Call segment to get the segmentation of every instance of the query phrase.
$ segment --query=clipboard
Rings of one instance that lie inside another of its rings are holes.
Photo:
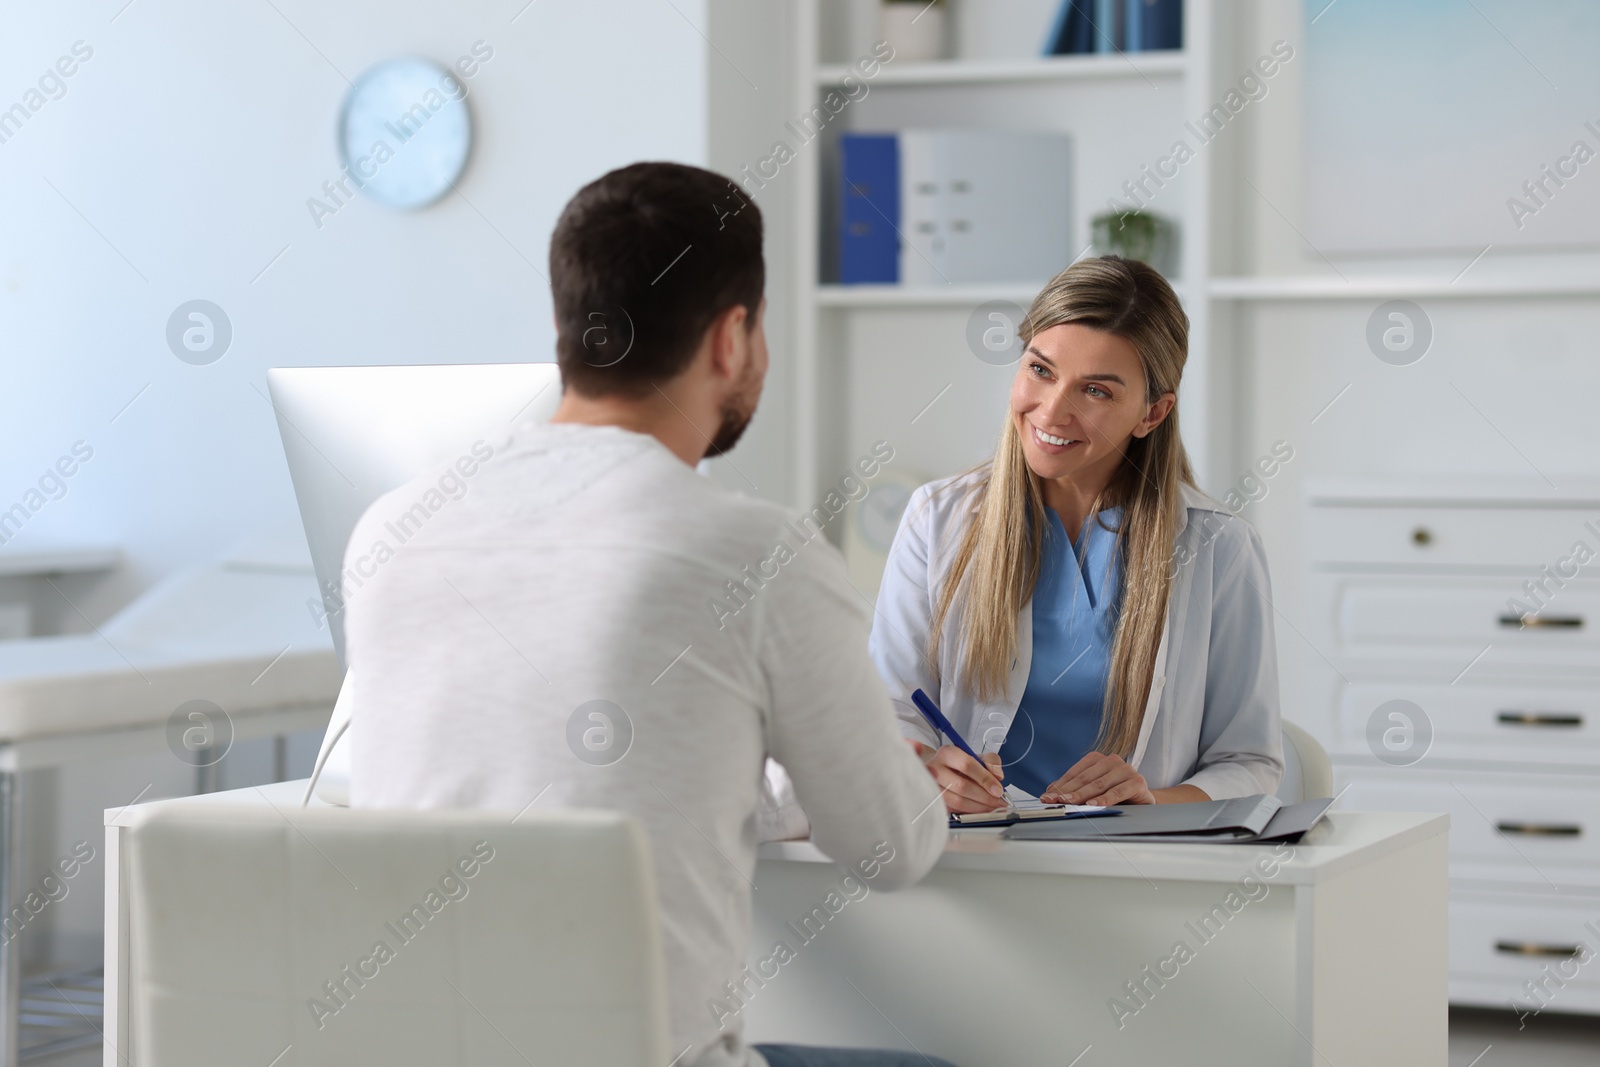
[[[1064,805],[1044,805],[1039,808],[1019,810],[1015,806],[982,813],[950,814],[949,825],[951,829],[982,827],[1008,827],[1023,823],[1029,824],[1122,815],[1122,809],[1113,807]]]
[[[1092,805],[1046,804],[1016,786],[1006,785],[1005,790],[1007,802],[1005,807],[990,812],[950,814],[949,825],[952,829],[978,827],[1009,827],[1019,823],[1056,822],[1073,819],[1120,815],[1123,809],[1108,806]]]

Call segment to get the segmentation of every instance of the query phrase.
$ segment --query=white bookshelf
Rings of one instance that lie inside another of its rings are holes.
[[[1411,275],[1387,276],[1347,276],[1267,277],[1233,276],[1211,278],[1208,293],[1213,299],[1227,301],[1380,300],[1400,298],[1526,298],[1600,295],[1600,273],[1576,272],[1563,275],[1520,274],[1513,277],[1458,277]]]
[[[891,285],[843,285],[829,284],[817,286],[815,296],[818,307],[835,309],[858,308],[972,307],[987,301],[1006,300],[1025,305],[1037,292],[1041,285],[1026,283],[995,283],[984,285],[956,285],[936,287],[926,287]]]
[[[1188,59],[1183,51],[1047,57],[1024,59],[970,60],[956,59],[886,66],[872,81],[875,85],[924,85],[1030,81],[1114,81],[1126,79],[1181,77],[1185,72]],[[846,64],[830,64],[817,67],[816,76],[819,87],[841,85],[846,76],[856,73]]]
[[[951,474],[988,454],[1001,422],[1013,369],[985,365],[965,348],[966,318],[986,301],[1002,300],[1027,308],[1043,281],[924,288],[826,284],[822,259],[823,198],[836,174],[837,156],[822,149],[797,162],[788,202],[795,236],[790,265],[795,419],[792,483],[800,506],[811,505],[875,438],[892,442],[901,469],[927,478]],[[843,111],[830,131],[946,126],[1067,132],[1073,137],[1073,247],[1088,252],[1090,217],[1106,209],[1107,200],[1185,135],[1184,121],[1204,112],[1220,94],[1213,86],[1213,0],[1186,0],[1184,49],[1176,51],[1057,57],[971,58],[883,64],[867,93]],[[1211,199],[1213,154],[1201,149],[1149,206],[1179,223],[1181,260],[1175,283],[1191,317],[1190,355],[1181,398],[1185,438],[1204,485],[1224,482],[1230,452],[1228,397],[1233,391],[1211,359]],[[804,114],[850,73],[855,60],[871,50],[865,0],[798,0],[793,9],[793,114]]]
[[[1044,283],[1017,282],[946,286],[852,285],[820,284],[816,289],[816,303],[821,308],[931,308],[946,307],[971,308],[988,301],[1006,300],[1026,307]],[[1178,279],[1171,282],[1180,299],[1187,305],[1189,299],[1188,288]]]

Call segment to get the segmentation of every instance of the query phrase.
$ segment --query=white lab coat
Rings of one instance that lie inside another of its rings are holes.
[[[1154,790],[1189,783],[1216,799],[1275,792],[1284,772],[1277,669],[1269,579],[1263,547],[1255,530],[1207,495],[1184,485],[1174,557],[1177,568],[1137,746],[1130,761]],[[965,486],[980,475],[968,474],[931,483],[914,492],[893,542],[878,598],[870,643],[871,655],[898,704],[903,734],[933,746],[943,743],[910,702],[911,691],[922,687],[980,755],[1000,750],[1016,715],[1031,670],[1032,603],[1023,604],[1017,624],[1017,653],[1002,697],[991,701],[975,700],[964,677],[956,606],[947,620],[939,649],[940,673],[935,676],[925,654],[933,606],[970,515],[961,505]]]

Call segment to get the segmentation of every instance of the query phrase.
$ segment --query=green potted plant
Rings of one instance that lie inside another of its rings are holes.
[[[1096,255],[1112,254],[1145,262],[1168,278],[1176,276],[1178,261],[1178,231],[1175,223],[1165,217],[1141,210],[1130,210],[1121,212],[1111,211],[1094,216],[1092,220],[1092,243]]]

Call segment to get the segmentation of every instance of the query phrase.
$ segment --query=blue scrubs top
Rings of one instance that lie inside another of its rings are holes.
[[[1047,508],[1048,522],[1043,535],[1041,567],[1032,601],[1032,662],[1025,693],[1000,752],[1007,782],[1038,796],[1093,748],[1099,729],[1122,588],[1120,552],[1116,551],[1116,533],[1121,521],[1121,507],[1104,509],[1086,521],[1076,544],[1069,538],[1055,510]]]

